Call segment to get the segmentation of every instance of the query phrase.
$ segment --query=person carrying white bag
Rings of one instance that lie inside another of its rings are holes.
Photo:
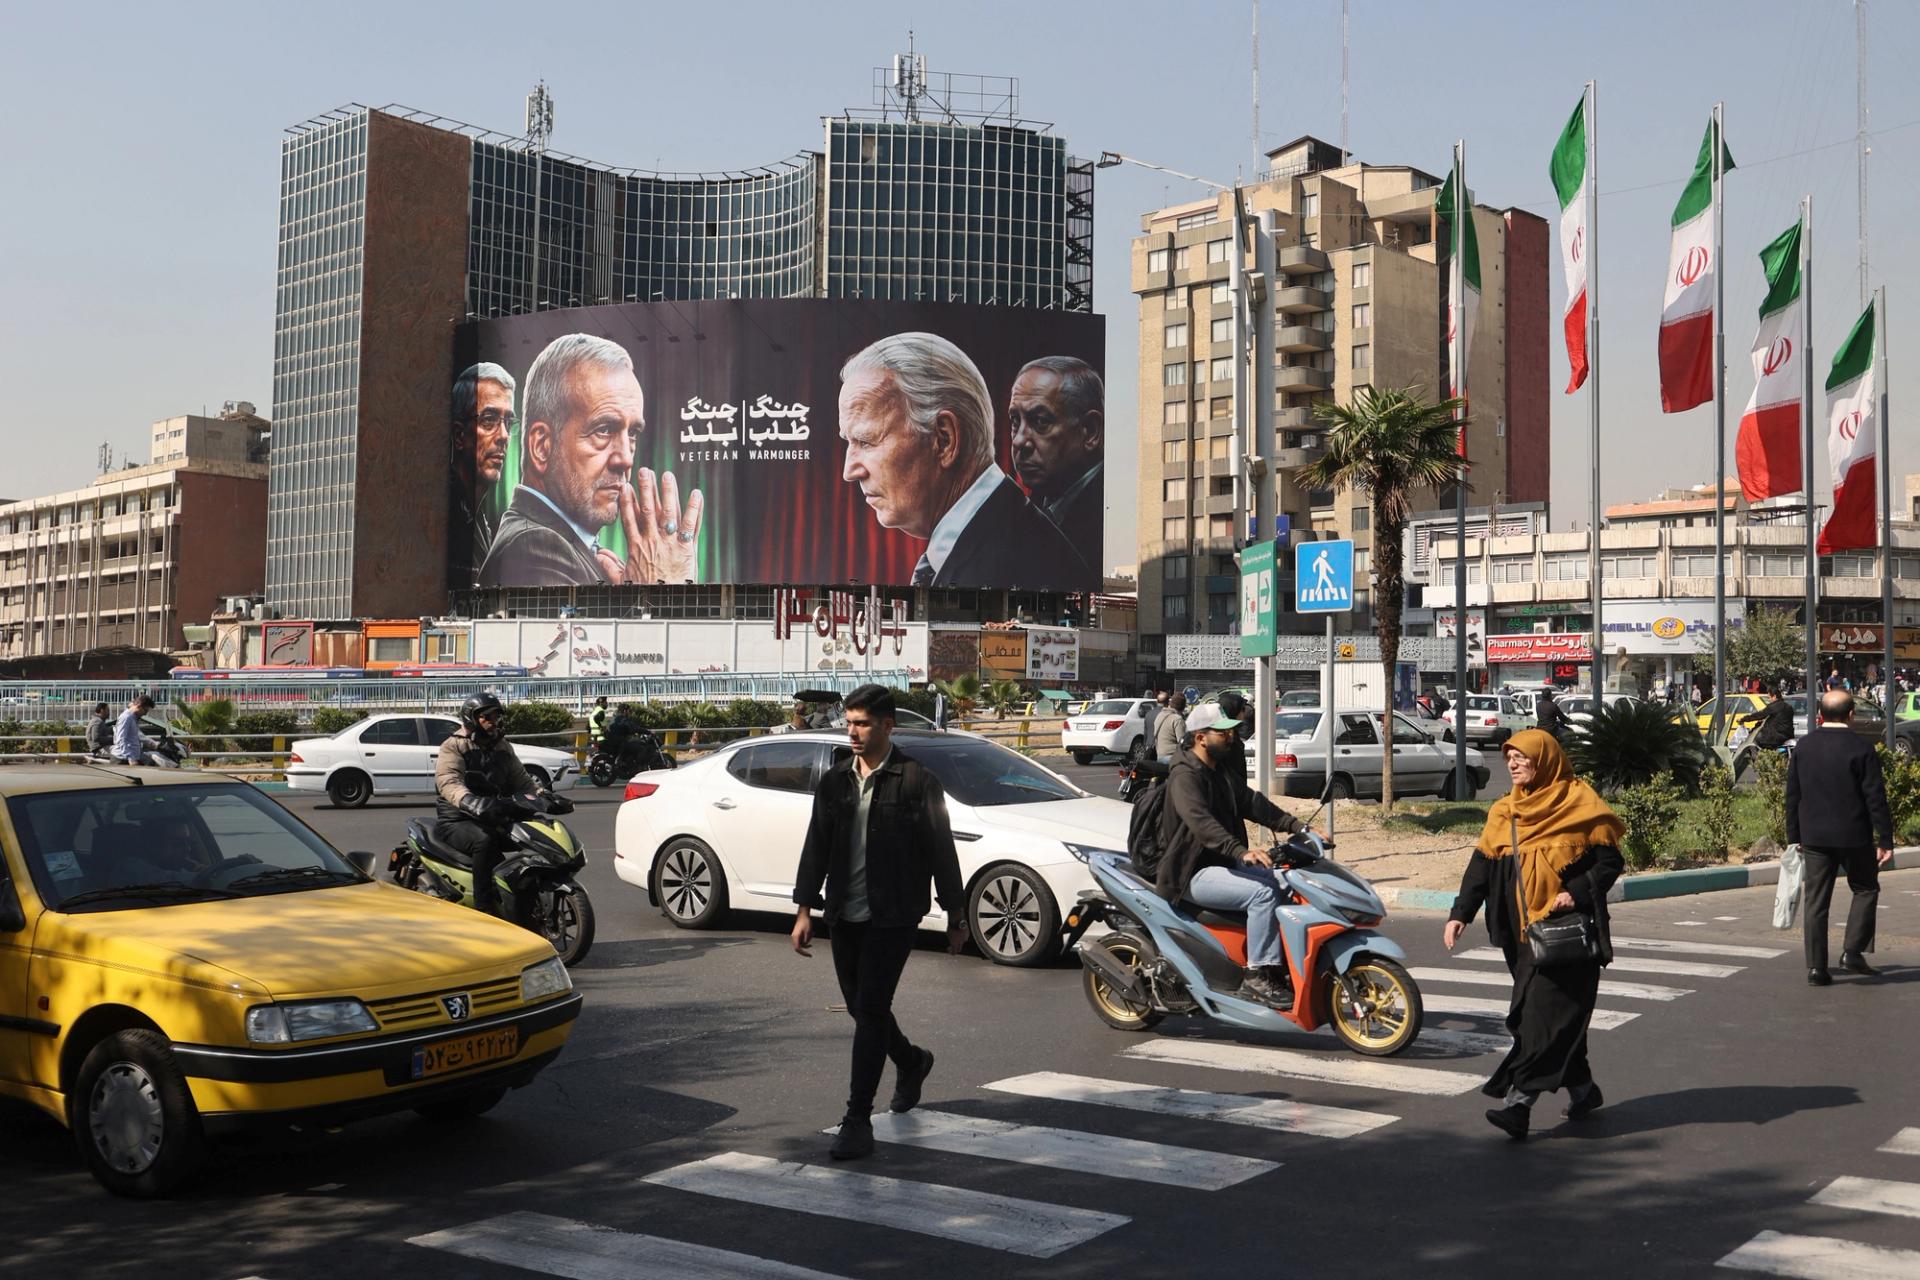
[[[1781,931],[1793,928],[1804,876],[1804,862],[1800,845],[1791,843],[1784,851],[1781,858],[1772,919],[1773,927]]]

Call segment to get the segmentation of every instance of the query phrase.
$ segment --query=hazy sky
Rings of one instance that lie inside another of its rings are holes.
[[[9,198],[0,202],[0,364],[18,408],[0,427],[12,456],[0,493],[15,498],[86,483],[101,441],[144,460],[151,420],[245,398],[270,413],[277,148],[285,127],[341,103],[403,104],[515,133],[527,89],[544,77],[558,100],[554,148],[616,165],[693,171],[745,167],[821,146],[820,116],[869,102],[871,74],[915,32],[931,70],[1017,76],[1026,117],[1054,123],[1081,156],[1111,149],[1225,181],[1253,169],[1248,3],[945,3],[507,4],[109,4],[13,9],[0,61],[15,109]],[[1847,0],[1622,0],[1431,4],[1353,0],[1351,149],[1359,159],[1444,171],[1456,136],[1469,140],[1471,184],[1482,201],[1556,214],[1547,156],[1586,79],[1599,79],[1605,498],[1611,503],[1712,475],[1711,409],[1666,418],[1658,412],[1655,348],[1670,213],[1717,97],[1738,168],[1727,180],[1728,442],[1752,382],[1746,355],[1763,290],[1756,252],[1794,219],[1801,194],[1816,198],[1815,357],[1822,372],[1857,310],[1854,14]],[[1870,9],[1872,280],[1889,288],[1895,423],[1920,421],[1920,372],[1901,357],[1920,332],[1914,211],[1920,203],[1920,5],[1879,0]],[[1191,185],[1124,167],[1099,174],[1095,306],[1109,317],[1109,564],[1134,561],[1135,298],[1127,291],[1128,242],[1144,209],[1203,194]],[[1339,131],[1338,0],[1267,0],[1262,7],[1262,124],[1266,145]],[[1586,395],[1562,396],[1566,356],[1554,331],[1554,526],[1587,521]],[[1920,466],[1911,425],[1895,439],[1895,475]],[[1556,268],[1551,314],[1563,304]]]

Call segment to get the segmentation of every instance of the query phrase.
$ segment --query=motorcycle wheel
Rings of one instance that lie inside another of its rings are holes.
[[[588,766],[589,777],[595,786],[603,788],[611,785],[613,778],[613,767],[611,761],[602,755],[593,757]]]
[[[547,887],[536,891],[531,902],[532,916],[529,927],[549,941],[564,964],[570,968],[584,960],[594,940],[595,920],[592,904],[585,890],[575,882],[571,894]]]
[[[1149,1007],[1137,1004],[1122,993],[1115,991],[1093,968],[1083,970],[1083,990],[1092,1009],[1103,1022],[1117,1030],[1138,1032],[1149,1030],[1162,1020],[1163,1015]],[[1113,932],[1087,945],[1102,947],[1112,959],[1128,969],[1137,971],[1144,960],[1152,954],[1151,946],[1137,936],[1122,932]]]
[[[1356,989],[1362,1008],[1357,1011],[1347,1004],[1344,993],[1330,971],[1323,978],[1323,993],[1336,1037],[1348,1048],[1367,1056],[1391,1056],[1404,1050],[1416,1040],[1423,1021],[1423,1005],[1417,984],[1400,964],[1382,957],[1364,956],[1347,969],[1348,983]]]

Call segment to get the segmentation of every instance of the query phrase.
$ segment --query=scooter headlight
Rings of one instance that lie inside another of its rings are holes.
[[[1125,851],[1063,841],[1063,846],[1072,857],[1083,863],[1088,863],[1092,854],[1103,854],[1125,860],[1128,856]]]

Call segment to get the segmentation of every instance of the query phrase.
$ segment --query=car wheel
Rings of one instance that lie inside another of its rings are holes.
[[[535,765],[526,765],[526,771],[538,790],[550,790],[552,786],[551,776],[545,768]]]
[[[999,964],[1020,967],[1033,967],[1051,961],[1059,952],[1059,917],[1051,891],[1035,872],[1014,863],[1002,863],[989,868],[978,877],[968,897],[968,922],[973,941],[985,957]]]
[[[95,1178],[112,1193],[139,1198],[165,1196],[192,1175],[204,1157],[206,1145],[199,1114],[166,1038],[156,1031],[141,1029],[118,1032],[95,1045],[81,1064],[72,1098],[72,1131]]]
[[[1915,744],[1912,738],[1904,735],[1897,735],[1894,740],[1894,751],[1902,756],[1912,757],[1916,752]]]
[[[372,794],[372,785],[369,776],[356,769],[344,769],[334,774],[327,782],[327,792],[335,806],[341,808],[357,808],[365,805]]]
[[[660,855],[655,866],[655,899],[664,915],[677,927],[691,929],[710,927],[727,907],[727,887],[719,860],[712,850],[702,842],[689,836],[671,841]]]
[[[1458,800],[1473,801],[1477,795],[1477,788],[1471,775],[1466,776],[1463,786],[1459,785],[1460,777],[1457,771],[1450,771],[1443,782],[1440,798],[1446,800]]]
[[[1355,797],[1355,788],[1352,780],[1347,774],[1336,774],[1331,782],[1329,794],[1332,800],[1349,800]]]
[[[1083,749],[1072,749],[1070,753],[1075,763],[1081,766],[1088,766],[1094,761],[1095,752]]]
[[[434,1124],[456,1124],[479,1117],[497,1106],[506,1096],[506,1089],[489,1089],[415,1108],[416,1114]]]

